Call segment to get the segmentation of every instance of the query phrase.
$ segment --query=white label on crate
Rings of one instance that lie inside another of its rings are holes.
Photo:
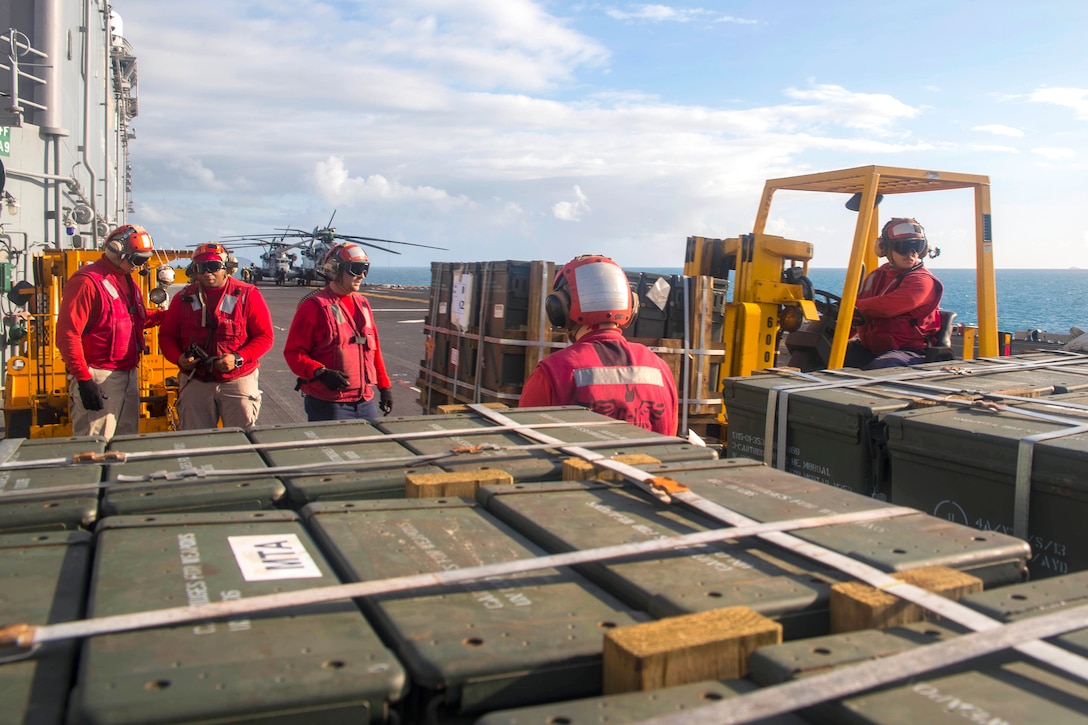
[[[439,314],[446,314],[448,307],[446,302],[444,301],[443,301],[439,303]]]
[[[264,535],[238,536],[226,537],[245,581],[264,581],[309,578],[321,578],[322,574],[296,534],[268,534]]]
[[[457,368],[459,361],[459,350],[456,348],[451,348],[450,353],[450,365]]]
[[[452,283],[451,309],[450,314],[451,321],[463,330],[468,329],[472,323],[471,318],[472,314],[471,307],[473,288],[473,275],[466,273],[458,273]]]
[[[504,304],[499,303],[494,305],[493,310],[493,319],[502,319],[504,316]]]
[[[669,295],[671,291],[671,286],[664,277],[659,277],[646,294],[647,299],[653,302],[659,309],[663,311],[668,301]]]

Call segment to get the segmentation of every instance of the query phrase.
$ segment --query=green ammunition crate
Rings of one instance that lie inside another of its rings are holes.
[[[162,628],[101,635],[86,642],[70,707],[71,723],[222,723],[243,721],[328,723],[385,722],[406,687],[403,669],[350,600],[294,607],[223,621],[189,623]],[[284,510],[247,513],[209,513],[111,517],[98,522],[89,616],[101,617],[295,591],[340,583],[295,514]]]
[[[1088,723],[1088,684],[1009,649],[935,672],[912,677],[909,681],[803,710],[802,714],[818,722],[878,725],[957,725],[961,723]],[[749,656],[749,677],[766,686],[919,648],[932,643],[955,639],[963,630],[956,626],[924,622],[881,630],[868,630],[761,648]],[[960,602],[1000,620],[1011,621],[1085,603],[1084,592],[1088,591],[1088,578],[1081,576],[1010,587],[965,597]],[[1088,655],[1088,629],[1053,638],[1053,643],[1082,656]],[[1068,593],[1079,590],[1079,597],[1070,602]]]
[[[511,430],[480,434],[442,436],[441,431],[493,428],[499,425],[476,413],[466,413],[441,416],[422,416],[382,419],[377,428],[390,433],[433,431],[436,437],[407,440],[403,444],[421,454],[448,453],[453,447],[487,445],[496,449],[436,460],[431,464],[448,471],[471,471],[485,469],[501,469],[512,475],[515,481],[557,480],[561,478],[563,461],[566,455],[554,449],[506,452],[498,449],[537,444],[535,440]],[[614,420],[577,406],[496,410],[520,425],[563,424],[559,427],[540,428],[541,433],[570,444],[615,442],[605,447],[592,447],[593,451],[607,457],[636,453],[652,456],[663,461],[692,460],[709,460],[718,457],[715,450],[671,439],[623,422]],[[661,437],[661,443],[645,441]],[[629,442],[641,439],[639,445]],[[604,425],[585,425],[598,422]]]
[[[212,511],[248,511],[272,508],[285,494],[284,484],[269,474],[258,472],[242,475],[206,479],[196,476],[176,481],[154,481],[111,485],[103,494],[102,515]],[[160,472],[175,474],[185,470],[196,470],[202,472],[265,469],[266,465],[242,430],[234,428],[119,436],[110,441],[109,450],[129,453],[168,452],[170,456],[128,461],[107,466],[104,476],[109,482],[119,475],[139,476]],[[195,449],[217,449],[201,453],[186,453]]]
[[[1015,487],[1020,442],[1027,437],[1067,429],[1069,424],[1026,416],[1017,409],[1088,424],[1088,411],[1062,410],[1039,403],[1018,404],[1009,409],[939,407],[899,413],[887,417],[894,503],[921,509],[946,519],[988,531],[1013,534]],[[1084,525],[1088,514],[1088,433],[1036,442],[1032,458],[1027,538],[1033,549],[1030,571],[1033,578],[1052,576],[1088,569],[1088,528]],[[1074,394],[1050,397],[1053,402],[1073,402],[1088,406],[1088,395]]]
[[[774,552],[754,538],[738,542],[711,544],[692,550],[678,550],[581,565],[576,569],[619,598],[657,618],[735,606],[746,606],[781,623],[785,639],[815,636],[829,631],[828,605],[831,585],[847,579],[841,573],[789,552]],[[559,553],[654,540],[720,528],[721,523],[677,505],[667,506],[632,489],[591,482],[566,482],[483,487],[476,496],[496,516],[549,551]],[[747,468],[763,467],[748,461],[722,461],[723,469],[740,478]]]
[[[406,667],[412,682],[412,704],[407,722],[423,722],[423,713],[461,715],[556,700],[601,694],[602,640],[605,630],[645,620],[568,568],[526,572],[473,583],[368,597],[360,605]],[[312,532],[344,579],[367,581],[499,563],[541,556],[544,552],[470,501],[455,498],[316,503],[302,509]]]
[[[970,399],[993,394],[1039,397],[1088,389],[1088,369],[1037,362],[1031,367],[982,361],[956,361],[953,369],[948,363],[868,371],[846,371],[859,376],[856,386],[816,389],[821,385],[848,382],[844,374],[818,373],[808,374],[809,380],[782,372],[723,380],[723,397],[728,416],[728,455],[763,460],[768,403],[772,391],[779,391],[774,416],[783,397],[787,398],[787,453],[785,471],[885,500],[891,495],[887,464],[885,417],[894,412],[935,403],[920,396]],[[915,380],[869,384],[866,379],[880,379],[917,375]],[[777,450],[778,427],[782,421],[775,420],[773,448]]]
[[[0,534],[0,609],[4,625],[18,624],[44,625],[76,620],[83,617],[91,558],[92,534],[82,531],[65,532]],[[78,653],[79,641],[65,640],[45,643],[29,659],[0,663],[0,714],[0,721],[15,723],[61,723]],[[6,649],[1,652],[7,658],[20,653],[14,649]]]
[[[889,572],[939,565],[960,570],[981,578],[987,588],[1021,582],[1025,579],[1030,548],[1026,542],[997,532],[984,532],[920,512],[918,516],[909,516],[868,523],[832,526],[795,532],[795,536]],[[789,520],[817,515],[869,510],[887,505],[873,499],[764,466],[753,466],[734,471],[715,462],[667,464],[645,467],[651,474],[668,476],[687,485],[700,496],[759,522]]]
[[[102,476],[102,465],[94,463],[5,470],[0,469],[0,531],[7,532],[35,530],[70,530],[82,527],[92,527],[97,517],[99,496],[98,486]],[[12,439],[2,442],[6,449],[2,462],[26,462],[45,459],[68,458],[84,452],[101,453],[105,450],[105,439],[100,437],[72,437],[44,439]],[[87,488],[82,491],[51,492],[51,488],[83,485]],[[35,494],[22,493],[31,491]]]
[[[724,701],[757,689],[756,685],[749,680],[735,680],[717,681],[710,680],[686,685],[555,703],[532,707],[493,712],[475,721],[475,725],[594,725],[642,722],[648,718],[687,713],[697,714],[699,708]],[[795,714],[785,715],[759,720],[757,725],[804,725],[808,721]]]
[[[318,471],[276,474],[286,485],[288,501],[293,508],[300,508],[307,503],[323,500],[405,497],[405,467],[421,471],[426,469],[409,460],[381,465],[367,463],[377,459],[411,459],[417,454],[394,440],[387,440],[384,433],[365,421],[330,421],[264,426],[257,426],[247,434],[255,444],[279,444],[298,441],[300,446],[259,450],[260,454],[271,467],[305,467],[323,464],[360,464],[355,471],[325,472]],[[300,445],[304,442],[355,438],[355,442],[327,445]]]

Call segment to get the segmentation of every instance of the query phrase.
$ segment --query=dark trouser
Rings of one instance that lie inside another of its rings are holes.
[[[379,417],[376,395],[367,401],[360,400],[353,402],[334,402],[322,400],[307,394],[304,398],[304,409],[310,422],[338,420],[366,420],[370,422],[376,422]]]
[[[905,350],[893,350],[876,356],[859,342],[855,340],[848,344],[844,361],[844,366],[868,370],[915,365],[925,363],[925,351]]]

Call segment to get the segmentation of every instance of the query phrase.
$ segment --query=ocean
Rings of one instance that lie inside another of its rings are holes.
[[[1036,329],[1058,334],[1068,334],[1071,326],[1088,330],[1088,269],[1047,270],[1025,269],[997,269],[995,275],[997,289],[999,330],[1010,332]],[[968,324],[977,322],[974,269],[945,269],[930,267],[945,286],[942,308],[957,312],[957,322]],[[399,267],[374,265],[366,281],[374,285],[409,286],[430,286],[430,267]],[[840,294],[845,278],[845,269],[810,269],[810,277],[816,288]],[[681,268],[632,268],[632,270],[668,274],[680,274]]]

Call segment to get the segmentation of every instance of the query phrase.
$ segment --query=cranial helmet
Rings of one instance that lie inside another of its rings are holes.
[[[878,242],[879,256],[885,256],[892,251],[905,255],[914,250],[920,258],[925,256],[929,249],[928,242],[923,228],[914,218],[892,218],[884,225]]]
[[[151,236],[143,227],[135,225],[124,225],[113,230],[106,238],[103,249],[114,252],[123,258],[127,258],[135,264],[145,262],[150,258],[153,252],[153,242]]]
[[[562,267],[557,274],[553,284],[553,292],[546,299],[545,307],[549,320],[554,326],[563,328],[575,325],[583,325],[592,328],[605,322],[613,322],[624,328],[633,320],[637,305],[637,297],[631,290],[625,273],[612,259],[598,255],[584,255],[576,258]]]
[[[207,242],[199,245],[194,252],[193,257],[193,262],[218,261],[226,265],[228,258],[228,252],[223,246],[217,242]]]
[[[320,272],[328,279],[335,279],[340,272],[354,264],[362,264],[363,274],[358,276],[365,276],[369,270],[369,258],[361,246],[351,243],[338,243],[331,248],[324,258]]]

